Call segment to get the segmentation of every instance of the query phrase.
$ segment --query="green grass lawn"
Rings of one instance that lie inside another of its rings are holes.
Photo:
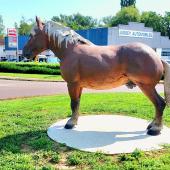
[[[5,76],[11,78],[9,77],[13,78],[17,78],[30,79],[37,79],[41,80],[56,81],[61,81],[63,80],[61,76],[59,75],[52,75],[38,74],[31,74],[17,73],[5,73],[1,72],[0,75],[1,76]]]
[[[148,152],[144,152],[137,150],[130,154],[122,154],[111,156],[107,156],[100,153],[89,153],[76,150],[67,147],[63,144],[56,143],[49,139],[46,132],[48,127],[53,123],[60,119],[70,116],[69,97],[66,95],[56,95],[58,96],[39,97],[11,100],[4,100],[0,101],[0,169],[4,170],[13,169],[21,170],[40,169],[44,170],[59,169],[86,169],[115,170],[113,169],[122,170],[170,170],[170,146],[165,146],[163,150]],[[108,93],[102,94],[83,94],[81,102],[81,107],[80,111],[82,115],[93,114],[117,114],[133,116],[151,120],[154,114],[154,109],[152,105],[142,93]],[[170,109],[166,108],[164,115],[164,121],[167,126],[170,126],[170,117],[169,115]]]

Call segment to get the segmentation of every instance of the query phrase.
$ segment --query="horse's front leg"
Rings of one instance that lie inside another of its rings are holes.
[[[75,82],[77,83],[69,83],[67,84],[68,88],[69,96],[70,94],[71,104],[72,115],[71,117],[67,122],[65,126],[66,129],[71,129],[77,124],[79,113],[79,109],[80,99],[82,91],[82,89],[79,84],[80,83]]]

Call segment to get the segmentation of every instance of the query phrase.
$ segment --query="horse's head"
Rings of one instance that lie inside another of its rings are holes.
[[[32,59],[38,54],[47,49],[48,49],[48,37],[45,32],[44,29],[44,23],[42,22],[41,21],[37,16],[36,18],[36,24],[32,29],[30,34],[30,38],[26,45],[24,47],[23,52],[23,56],[28,57],[26,58]]]
[[[46,22],[46,24],[42,23],[40,19],[36,17],[36,22],[37,24],[33,27],[31,32],[29,41],[28,41],[23,50],[23,56],[27,57],[27,58],[31,59],[43,51],[48,49],[52,50],[57,57],[62,57],[64,52],[68,46],[69,45],[73,46],[79,43],[85,44],[92,45],[92,43],[82,37],[70,28],[63,25],[59,23],[54,23],[56,22],[50,21]]]

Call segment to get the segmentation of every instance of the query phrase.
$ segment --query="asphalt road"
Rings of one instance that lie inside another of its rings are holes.
[[[44,82],[28,81],[24,81],[6,80],[0,80],[0,99],[8,99],[24,97],[37,96],[51,95],[58,94],[68,93],[67,88],[67,86],[65,82]],[[139,88],[128,89],[126,86],[120,86],[122,87],[115,88],[108,90],[96,90],[84,89],[83,92],[86,93],[91,93],[110,92],[141,92]],[[158,92],[164,92],[164,88],[162,84],[160,84],[156,87]]]

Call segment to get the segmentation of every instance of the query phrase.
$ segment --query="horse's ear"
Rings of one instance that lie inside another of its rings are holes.
[[[36,15],[36,22],[39,29],[42,30],[44,25],[44,24]]]

